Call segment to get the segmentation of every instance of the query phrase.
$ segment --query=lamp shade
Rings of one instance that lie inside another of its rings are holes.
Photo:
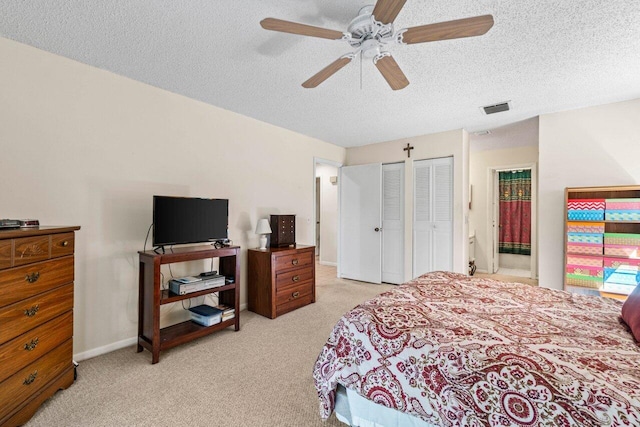
[[[258,234],[271,234],[272,232],[269,222],[267,219],[259,219],[258,223],[257,224],[255,233]]]

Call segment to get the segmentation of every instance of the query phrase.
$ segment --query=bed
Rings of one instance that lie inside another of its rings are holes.
[[[339,420],[363,426],[396,425],[473,426],[500,425],[597,426],[640,426],[640,346],[620,317],[622,302],[519,284],[476,278],[448,272],[435,272],[426,274],[363,303],[348,312],[339,320],[321,351],[315,364],[313,374],[320,402],[320,416],[326,420],[338,405]],[[347,395],[359,400],[345,409],[344,402]],[[347,415],[351,407],[361,411],[354,420]]]

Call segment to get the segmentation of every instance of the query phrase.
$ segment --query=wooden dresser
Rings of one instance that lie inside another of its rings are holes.
[[[315,247],[298,245],[293,247],[258,249],[249,249],[248,254],[248,309],[271,319],[308,304],[315,302]]]
[[[74,236],[79,227],[42,227],[31,229],[0,230],[0,425],[5,426],[21,425],[31,418],[40,405],[58,390],[70,386],[74,380],[73,349],[72,341],[73,331],[74,258]]]

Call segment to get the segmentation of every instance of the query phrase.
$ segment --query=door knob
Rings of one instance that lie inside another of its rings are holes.
[[[381,231],[381,228],[377,227],[373,230],[377,232]]]

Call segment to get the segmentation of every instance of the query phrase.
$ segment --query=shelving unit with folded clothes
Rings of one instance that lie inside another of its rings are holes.
[[[604,280],[602,292],[624,295],[629,295],[640,282],[640,226],[637,222],[640,218],[640,198],[635,199],[607,199],[607,208],[605,212],[605,217],[609,221],[615,221],[623,224],[627,222],[635,233],[605,232],[604,237]]]
[[[564,289],[572,292],[624,299],[640,282],[640,186],[622,186],[618,187],[596,187],[566,188],[565,193],[566,221],[565,219],[565,268]]]

